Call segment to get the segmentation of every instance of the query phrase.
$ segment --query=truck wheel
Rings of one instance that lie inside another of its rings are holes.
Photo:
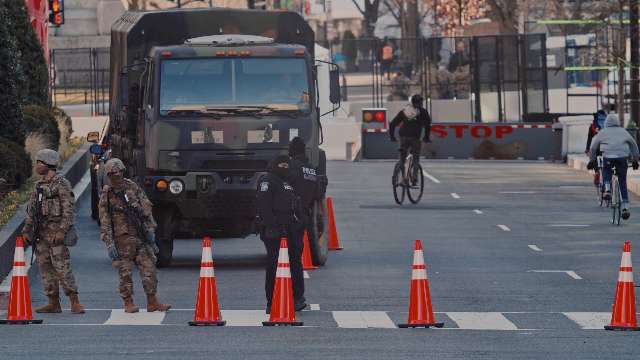
[[[94,169],[90,169],[91,183],[91,218],[94,220],[99,221],[99,212],[98,208],[99,198],[99,193],[98,188],[96,171]]]
[[[157,255],[157,267],[166,267],[170,266],[172,260],[173,244],[174,239],[173,228],[173,220],[174,214],[171,208],[157,211],[156,219],[158,224],[156,231],[156,242],[160,252]]]
[[[314,205],[312,228],[313,233],[310,240],[310,247],[313,263],[317,266],[322,266],[326,263],[328,256],[328,240],[326,230],[327,218],[326,213],[326,209],[324,209],[324,201],[319,201]]]

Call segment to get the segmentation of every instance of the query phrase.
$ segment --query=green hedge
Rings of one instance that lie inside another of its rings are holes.
[[[32,165],[31,159],[22,146],[5,138],[0,137],[0,178],[4,178],[11,188],[16,189],[23,185],[31,175]]]
[[[60,142],[60,136],[61,136],[57,121],[52,110],[53,109],[35,105],[31,105],[23,107],[24,123],[27,133],[42,133],[48,140],[47,148],[57,150]]]

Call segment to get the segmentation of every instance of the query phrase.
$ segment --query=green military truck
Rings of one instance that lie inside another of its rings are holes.
[[[153,203],[158,227],[156,236],[159,249],[158,262],[160,266],[170,266],[175,238],[198,238],[207,234],[214,238],[245,237],[256,232],[255,221],[256,186],[269,161],[279,154],[286,154],[289,140],[298,135],[306,141],[309,159],[319,170],[320,174],[326,174],[326,158],[319,146],[322,140],[321,115],[339,106],[340,99],[337,68],[334,64],[314,61],[314,33],[298,13],[226,9],[181,9],[155,12],[127,12],[111,27],[110,116],[100,144],[93,147],[96,161],[92,175],[94,208],[104,177],[99,164],[110,156],[121,158],[127,167],[126,175],[141,185]],[[316,224],[311,247],[314,263],[321,266],[327,259],[327,243],[325,234],[324,201],[318,201],[313,210]],[[319,109],[320,96],[329,96],[332,109]]]

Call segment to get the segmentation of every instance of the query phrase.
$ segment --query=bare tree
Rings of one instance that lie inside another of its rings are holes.
[[[360,6],[356,0],[351,0],[363,17],[363,23],[364,35],[366,38],[370,38],[374,37],[375,25],[377,21],[379,16],[380,0],[364,0],[364,8]]]

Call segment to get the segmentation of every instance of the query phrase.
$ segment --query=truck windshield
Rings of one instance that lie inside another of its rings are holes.
[[[305,112],[310,108],[310,91],[305,58],[199,58],[197,59],[162,59],[160,86],[160,111],[163,116],[176,111],[220,112],[241,113],[233,109],[261,106],[276,112],[280,110]]]

